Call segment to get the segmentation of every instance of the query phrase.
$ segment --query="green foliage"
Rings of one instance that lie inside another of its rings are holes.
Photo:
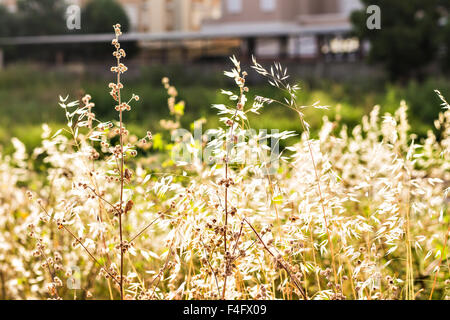
[[[390,105],[393,111],[393,102],[397,102],[402,98],[406,101],[410,108],[410,112],[413,124],[417,124],[421,121],[421,126],[426,123],[431,125],[442,107],[439,104],[440,100],[433,90],[437,89],[445,95],[450,96],[450,84],[448,80],[440,79],[429,79],[422,82],[413,81],[409,82],[407,86],[400,88],[389,85],[387,93],[392,92],[395,97],[391,103],[388,101],[385,103]],[[416,127],[415,129],[416,133],[418,131]]]
[[[19,0],[17,3],[18,12],[17,13],[17,18],[19,22],[19,29],[16,31],[21,35],[31,36],[64,34],[66,30],[65,13],[66,7],[64,0]]]
[[[129,31],[129,27],[130,25],[128,17],[121,5],[115,0],[92,0],[86,4],[82,11],[81,19],[82,23],[82,32],[90,34],[99,33],[109,33],[113,25],[117,23],[121,24],[122,30],[124,33]]]
[[[0,6],[0,37],[7,37],[13,35],[16,28],[16,21],[14,15],[9,12],[5,6],[1,5]]]
[[[5,68],[0,75],[0,100],[8,102],[0,105],[1,118],[0,125],[8,129],[0,130],[0,142],[7,143],[12,136],[17,136],[29,146],[35,146],[40,139],[29,137],[32,125],[37,128],[35,132],[39,132],[41,123],[65,123],[64,113],[57,112],[58,106],[55,97],[70,95],[71,99],[81,99],[80,90],[88,91],[95,99],[94,111],[100,119],[108,120],[115,117],[113,102],[104,83],[109,80],[93,71],[82,75],[67,72],[47,71],[26,65],[16,65]],[[299,104],[304,105],[311,105],[318,101],[322,104],[330,107],[329,111],[310,109],[305,110],[314,133],[321,125],[324,114],[334,121],[336,114],[337,106],[340,105],[340,115],[345,123],[351,128],[359,123],[361,116],[370,112],[375,104],[379,104],[384,112],[394,112],[398,107],[401,100],[405,100],[409,107],[409,115],[415,131],[424,137],[427,130],[433,126],[433,120],[440,110],[440,103],[433,90],[438,89],[446,96],[450,96],[450,82],[442,77],[421,82],[411,81],[403,86],[391,84],[358,81],[337,83],[329,81],[300,82],[302,89],[299,96]],[[167,74],[173,80],[179,92],[179,99],[186,102],[182,124],[186,129],[194,121],[202,117],[207,118],[209,127],[213,128],[219,121],[211,105],[228,102],[217,88],[229,89],[234,83],[214,81],[217,76],[213,71],[207,78],[198,77],[199,71],[186,70],[184,74],[174,66],[166,66]],[[161,83],[162,70],[158,67],[147,67],[135,77],[128,79],[129,87],[140,94],[141,99],[126,116],[127,123],[144,129],[139,135],[145,134],[146,130],[155,130],[160,129],[159,119],[171,117],[167,104],[167,93]],[[255,128],[279,129],[296,131],[300,129],[287,110],[272,104],[264,110],[261,115],[249,115]],[[281,100],[280,92],[270,87],[254,83],[248,95],[249,103],[257,96],[270,96]],[[130,88],[125,88],[122,93],[128,100],[132,94]]]
[[[392,79],[404,79],[411,76],[420,78],[423,74],[426,67],[437,58],[441,43],[444,30],[440,23],[441,19],[446,17],[450,4],[450,0],[413,0],[403,1],[381,0],[360,0],[363,4],[363,10],[354,12],[351,17],[355,32],[361,39],[368,39],[371,43],[370,59],[372,62],[384,64],[388,70]],[[369,30],[366,25],[367,17],[366,8],[370,5],[378,5],[381,9],[381,30]]]
[[[7,30],[5,36],[11,37],[22,36],[38,36],[63,34],[67,31],[65,17],[66,5],[64,0],[17,0],[17,11],[6,15],[0,11],[0,28]],[[5,52],[6,60],[19,59],[37,58],[41,61],[49,61],[54,62],[57,54],[63,52],[64,46],[53,44],[44,44],[46,45],[8,46]],[[5,16],[5,20],[1,19]],[[2,27],[3,23],[6,27]]]
[[[82,8],[81,19],[81,28],[80,32],[86,34],[102,34],[109,33],[114,24],[119,23],[124,34],[130,30],[130,23],[127,14],[121,5],[115,0],[91,0]],[[106,58],[111,56],[111,46],[106,45],[103,43],[94,43],[87,46],[83,46],[81,50],[77,49],[78,53],[83,55],[83,57],[93,60],[103,60]],[[128,55],[131,56],[137,51],[137,47],[135,43],[126,42],[124,46]]]
[[[443,38],[441,43],[446,45],[443,49],[444,53],[441,58],[441,61],[440,61],[446,72],[450,69],[450,24],[448,19],[447,17],[447,22],[444,27]]]

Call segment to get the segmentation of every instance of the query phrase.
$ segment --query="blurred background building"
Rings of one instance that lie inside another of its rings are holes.
[[[117,0],[122,5],[128,16],[131,24],[131,30],[134,32],[157,32],[184,31],[197,31],[201,29],[202,21],[209,19],[219,19],[221,12],[221,0]],[[69,0],[70,2],[78,4],[82,6],[88,1],[84,0]]]
[[[16,12],[17,8],[16,0],[0,0],[0,5],[2,5],[6,7],[10,12]]]
[[[336,60],[355,61],[362,55],[362,47],[357,39],[348,37],[351,30],[350,15],[353,10],[361,7],[360,0],[117,0],[128,16],[130,28],[128,40],[137,41],[141,59],[151,58],[158,61],[177,60],[189,61],[201,59],[215,59],[234,54],[249,58],[252,54],[260,58],[301,59],[312,61],[317,60]],[[0,0],[0,3],[14,13],[17,9],[16,0]],[[83,8],[89,0],[65,0],[66,5],[76,4]],[[75,42],[81,39],[64,37],[61,42]],[[104,42],[104,37],[91,37],[89,41]],[[45,43],[46,38],[41,38],[39,43]],[[53,38],[52,43],[58,42],[57,38]]]
[[[351,29],[349,18],[352,11],[361,7],[360,0],[146,0],[120,0],[130,19],[133,31],[154,33],[169,32],[197,32],[196,41],[186,41],[178,40],[176,44],[167,42],[160,47],[180,47],[184,53],[184,57],[201,57],[227,55],[231,53],[253,54],[261,58],[292,58],[315,59],[322,57],[342,59],[346,53],[349,60],[356,59],[360,48],[359,41],[346,38]],[[158,47],[142,41],[143,47]]]
[[[241,34],[241,39],[245,40],[244,45],[247,50],[260,57],[272,58],[277,57],[285,58],[290,57],[317,58],[322,54],[356,53],[359,48],[359,43],[353,39],[343,39],[351,30],[350,15],[353,10],[361,8],[360,0],[222,0],[221,18],[203,22],[203,30],[211,32],[228,32],[232,34]]]

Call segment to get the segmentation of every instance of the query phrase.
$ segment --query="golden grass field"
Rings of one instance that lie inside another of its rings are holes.
[[[61,97],[57,112],[66,113],[67,125],[56,132],[43,124],[41,146],[29,151],[19,139],[13,139],[14,153],[0,155],[0,299],[7,299],[273,299],[314,300],[450,299],[449,249],[450,107],[441,93],[442,111],[436,115],[435,129],[421,140],[408,123],[408,106],[403,102],[394,114],[381,114],[378,106],[351,131],[340,121],[339,110],[334,121],[324,117],[317,139],[311,137],[305,110],[327,108],[319,103],[309,106],[298,105],[299,88],[289,82],[288,71],[278,63],[266,68],[254,60],[247,70],[233,57],[231,70],[223,74],[235,82],[236,90],[223,92],[229,99],[229,104],[215,105],[221,126],[205,133],[200,129],[209,119],[200,119],[184,131],[180,126],[186,107],[168,78],[161,82],[167,91],[171,119],[160,119],[161,127],[174,138],[157,153],[139,154],[162,143],[163,132],[149,132],[140,138],[127,131],[127,116],[139,102],[138,92],[129,97],[123,97],[126,52],[120,46],[121,27],[115,24],[113,82],[109,84],[111,107],[117,111],[117,117],[108,121],[96,119],[95,98],[87,95],[80,102]],[[252,126],[247,116],[282,107],[289,109],[302,134],[298,135],[291,131],[250,133]],[[257,96],[254,101],[247,100],[246,76],[250,69],[267,79],[267,85],[278,88],[285,95],[283,100]],[[280,140],[296,141],[280,149]]]

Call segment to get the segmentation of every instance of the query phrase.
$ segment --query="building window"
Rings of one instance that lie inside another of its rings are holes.
[[[266,12],[273,12],[276,8],[276,0],[260,0],[260,7],[261,11]]]
[[[315,36],[308,36],[304,35],[306,36],[301,36],[298,38],[298,42],[297,47],[299,56],[303,58],[313,58],[317,57],[318,51],[318,44]]]
[[[227,11],[230,13],[238,13],[242,12],[242,0],[227,0]]]

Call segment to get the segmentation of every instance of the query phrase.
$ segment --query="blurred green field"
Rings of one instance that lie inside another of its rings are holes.
[[[58,107],[58,96],[70,95],[70,100],[78,100],[83,93],[90,93],[96,105],[95,112],[101,120],[110,120],[115,118],[114,105],[107,86],[113,78],[112,74],[91,72],[76,73],[65,70],[48,70],[41,66],[22,64],[9,66],[0,72],[0,146],[5,153],[11,150],[10,138],[17,137],[30,149],[40,144],[41,124],[46,123],[55,128],[63,126],[65,122],[63,110]],[[422,83],[412,82],[401,86],[380,81],[358,80],[340,83],[324,80],[303,80],[297,77],[301,87],[300,104],[311,105],[318,101],[331,108],[327,111],[312,109],[306,111],[308,120],[313,129],[318,128],[324,114],[334,120],[338,104],[343,121],[351,127],[357,124],[363,115],[369,113],[374,105],[380,105],[382,112],[394,112],[403,98],[410,107],[409,113],[414,131],[422,135],[431,127],[440,109],[440,103],[433,90],[438,89],[446,96],[450,96],[450,81],[443,79],[429,79]],[[168,76],[171,80],[171,84],[177,88],[180,98],[186,102],[186,112],[182,122],[186,129],[196,119],[203,117],[208,118],[207,127],[217,126],[219,118],[210,105],[218,103],[226,103],[227,99],[220,93],[220,89],[234,90],[233,83],[219,72],[215,72],[199,75],[194,72],[186,72],[183,66],[157,66],[153,67],[142,67],[129,76],[125,73],[125,97],[135,93],[142,97],[134,107],[133,112],[127,113],[125,120],[131,132],[142,136],[147,130],[160,131],[159,119],[170,118],[167,106],[167,94],[161,83],[161,77]],[[299,130],[298,122],[289,110],[279,106],[272,105],[262,110],[261,115],[249,119],[255,129],[264,128],[268,129]],[[256,95],[272,97],[280,97],[280,92],[264,83],[250,83],[249,101]]]

